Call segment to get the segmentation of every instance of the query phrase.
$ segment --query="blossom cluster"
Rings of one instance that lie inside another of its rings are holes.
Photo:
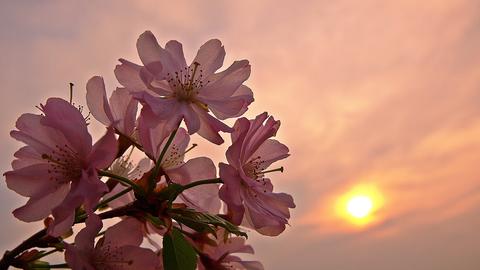
[[[284,231],[290,217],[290,208],[296,207],[292,198],[289,194],[275,192],[268,174],[284,168],[268,169],[273,163],[289,156],[289,148],[273,138],[280,127],[280,122],[265,112],[252,119],[241,117],[254,100],[252,90],[243,83],[250,77],[251,67],[248,60],[235,61],[221,72],[226,52],[218,39],[211,39],[201,46],[191,64],[187,65],[181,43],[171,40],[162,47],[150,31],[145,31],[136,41],[141,65],[122,59],[113,71],[120,85],[108,98],[103,78],[96,75],[86,83],[86,101],[90,112],[87,117],[70,101],[52,97],[39,107],[41,114],[25,113],[19,117],[10,136],[26,144],[13,155],[12,170],[4,173],[8,188],[27,198],[26,204],[12,211],[15,217],[24,222],[44,221],[45,229],[28,239],[21,247],[6,253],[0,264],[0,270],[13,266],[28,269],[65,267],[79,270],[96,269],[193,269],[263,269],[261,262],[245,260],[235,254],[253,253],[253,248],[245,243],[246,230],[253,230],[263,235],[276,236]],[[230,133],[231,143],[226,151],[226,161],[216,165],[210,158],[203,156],[187,159],[187,155],[197,144],[190,145],[190,136],[196,134],[217,146],[225,142],[219,132]],[[88,129],[90,115],[106,127],[103,136],[94,143]],[[64,252],[66,264],[50,265],[42,258],[54,252]],[[69,240],[75,224],[85,224],[76,235],[74,241]],[[134,165],[131,152],[145,156]],[[223,120],[237,118],[232,128]],[[107,228],[106,219],[112,219],[118,223]],[[48,248],[40,251],[33,248]]]

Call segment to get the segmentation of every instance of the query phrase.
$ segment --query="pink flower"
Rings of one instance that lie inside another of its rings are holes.
[[[128,156],[126,157],[122,157],[116,160],[112,165],[109,170],[111,173],[122,176],[134,181],[134,182],[142,177],[145,172],[149,171],[152,167],[150,159],[145,158],[139,161],[136,167],[131,163]],[[160,251],[161,247],[151,236],[153,234],[163,235],[167,229],[165,228],[157,228],[146,220],[142,222],[137,222],[138,228],[150,243]],[[135,196],[133,190],[112,201],[107,205],[114,209],[124,206],[135,201]],[[128,188],[121,184],[117,184],[110,192],[103,197],[105,198],[109,198]]]
[[[56,236],[61,235],[69,230],[74,222],[75,209],[83,204],[87,213],[91,213],[101,197],[109,188],[98,178],[97,169],[108,167],[115,157],[117,150],[117,143],[113,130],[109,128],[105,135],[92,147],[92,139],[87,129],[87,125],[81,113],[69,103],[59,98],[50,98],[42,108],[44,115],[24,114],[16,121],[17,130],[11,132],[12,137],[27,144],[15,153],[16,160],[12,162],[13,171],[5,172],[7,186],[21,195],[29,198],[28,203],[12,212],[16,217],[23,221],[30,222],[41,220],[52,214],[54,218],[53,224],[49,226],[49,234]]]
[[[263,265],[257,261],[244,261],[239,257],[232,255],[236,253],[253,254],[254,252],[253,248],[249,245],[245,245],[245,239],[241,237],[225,237],[225,229],[219,229],[215,238],[207,238],[209,239],[208,243],[202,243],[197,241],[196,244],[200,246],[201,255],[200,256],[200,262],[198,266],[199,270],[213,269],[224,270],[264,270]],[[211,242],[213,242],[213,246]]]
[[[161,169],[166,177],[171,181],[178,184],[184,185],[196,180],[212,179],[216,177],[216,168],[212,160],[206,157],[197,157],[184,162],[185,156],[190,139],[190,137],[184,128],[179,128],[171,144],[167,150],[160,164]],[[201,185],[182,192],[179,197],[182,201],[191,207],[199,211],[209,212],[216,215],[219,212],[221,205],[218,195],[219,186],[215,184]],[[149,128],[144,122],[142,116],[139,120],[139,138],[145,152],[156,160],[160,158],[161,151],[165,146],[168,139],[164,122],[162,122],[154,128]]]
[[[210,40],[201,46],[195,58],[188,67],[183,52],[182,45],[176,41],[169,41],[163,49],[151,32],[146,31],[138,38],[137,47],[139,55],[144,67],[139,66],[122,59],[122,64],[117,66],[116,73],[118,79],[121,84],[133,91],[133,95],[160,120],[166,121],[167,128],[171,132],[183,118],[190,134],[196,133],[210,141],[217,144],[224,143],[218,131],[231,132],[231,128],[220,121],[228,118],[237,117],[243,114],[253,99],[252,91],[246,86],[242,84],[250,76],[250,66],[247,60],[236,61],[228,68],[222,72],[214,73],[222,66],[225,55],[225,51],[220,41],[215,39]],[[214,116],[209,114],[210,110]]]
[[[159,259],[153,251],[148,249],[139,247],[143,240],[142,232],[139,230],[138,221],[133,218],[126,219],[107,229],[103,238],[98,241],[95,246],[95,239],[102,227],[102,223],[99,217],[95,215],[91,215],[87,220],[85,228],[79,232],[75,238],[75,245],[66,244],[65,259],[69,266],[74,270],[106,270],[111,269],[126,270],[130,269],[135,270],[139,269],[146,270],[156,270],[159,265]]]
[[[90,79],[87,83],[87,91],[86,98],[89,109],[93,116],[100,122],[107,126],[112,126],[120,133],[128,137],[132,137],[135,127],[138,102],[132,98],[128,90],[124,88],[117,88],[110,97],[109,101],[107,101],[106,94],[105,85],[102,77],[96,76]]]
[[[110,173],[127,178],[135,182],[135,181],[139,179],[148,171],[152,168],[151,160],[147,158],[144,158],[138,162],[138,163],[135,167],[129,159],[130,154],[119,158],[114,161],[108,170]],[[133,191],[127,193],[112,201],[108,205],[113,208],[117,208],[128,204],[134,201],[135,197]],[[118,183],[113,188],[110,192],[104,195],[104,198],[108,198],[113,196],[127,188],[124,184]]]
[[[220,163],[220,177],[224,182],[219,194],[221,199],[226,203],[233,223],[238,225],[244,221],[260,233],[266,235],[275,236],[283,232],[290,216],[289,209],[295,207],[292,196],[284,193],[273,193],[273,186],[268,178],[265,178],[263,171],[269,167],[272,163],[288,156],[288,148],[279,142],[269,138],[275,135],[280,125],[280,121],[275,121],[272,117],[268,117],[267,113],[263,113],[252,120],[241,118],[237,120],[234,126],[235,131],[231,134],[232,144],[228,149],[226,155],[229,164]]]

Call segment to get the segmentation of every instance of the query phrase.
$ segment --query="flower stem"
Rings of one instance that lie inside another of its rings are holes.
[[[24,251],[33,247],[35,247],[42,237],[43,238],[46,234],[46,229],[42,229],[30,237],[15,248],[11,251],[6,251],[4,255],[0,261],[0,270],[6,270],[14,261],[16,256],[20,254]]]
[[[135,191],[136,192],[141,194],[144,195],[144,190],[141,188],[135,183],[127,178],[111,173],[107,171],[100,170],[98,173],[100,176],[104,176],[109,177],[112,179],[116,180],[121,183],[125,184],[132,187]]]
[[[133,190],[133,186],[132,188],[131,186],[127,188],[112,196],[103,200],[96,206],[95,210],[96,210],[107,205],[110,202],[126,194],[132,190]]]
[[[168,203],[168,206],[171,207],[173,203],[177,196],[181,194],[184,191],[191,188],[201,185],[210,184],[215,184],[222,183],[224,182],[220,179],[222,178],[215,178],[213,179],[209,179],[196,181],[182,186],[183,185],[179,185],[180,187],[172,194]]]
[[[161,167],[161,163],[169,147],[173,141],[174,138],[178,129],[178,127],[173,130],[168,139],[167,142],[163,148],[161,153],[158,159],[157,159],[155,167],[149,181],[148,193],[152,192],[155,188],[156,180],[160,172]],[[180,126],[180,121],[179,124]]]
[[[53,253],[63,251],[60,249],[56,248],[47,252],[45,252],[35,257],[34,260],[38,260],[39,259],[47,256],[53,254]]]
[[[97,215],[103,220],[104,219],[110,219],[116,217],[126,216],[135,212],[135,210],[132,205],[133,204],[129,204],[124,206],[110,210],[106,212],[103,212]],[[83,223],[87,218],[87,214],[85,213],[75,218],[74,224],[81,223]]]
[[[32,269],[33,269],[47,268],[45,269],[57,268],[69,269],[71,268],[67,265],[69,264],[64,263],[63,264],[47,265],[49,264],[45,265],[39,265],[41,264],[35,265],[31,265]]]
[[[214,184],[223,183],[222,179],[220,178],[215,178],[213,179],[200,180],[198,181],[192,182],[183,186],[182,191],[195,187],[201,185],[210,184]]]
[[[42,229],[36,233],[31,236],[11,251],[6,251],[1,260],[0,261],[0,270],[7,270],[9,266],[14,265],[16,257],[25,251],[31,248],[41,246],[45,246],[45,241],[41,239],[47,235],[47,229]],[[122,207],[118,208],[99,214],[100,219],[107,219],[124,216],[132,213],[136,210],[131,205],[127,205]],[[85,221],[86,216],[78,218],[75,223],[80,223]],[[50,268],[70,268],[64,264],[62,265],[58,265],[54,267],[50,266]],[[48,268],[45,266],[34,266],[37,268]]]

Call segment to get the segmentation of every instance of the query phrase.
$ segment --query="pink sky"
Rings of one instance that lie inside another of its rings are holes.
[[[245,58],[252,62],[252,75],[247,84],[253,89],[256,100],[247,115],[251,117],[266,110],[283,121],[278,137],[290,147],[292,156],[283,163],[287,171],[272,178],[277,190],[291,193],[297,202],[289,229],[278,238],[259,237],[252,233],[250,239],[256,250],[256,257],[269,269],[446,269],[480,269],[480,175],[479,170],[480,150],[480,4],[476,1],[461,0],[441,1],[220,1],[99,1],[95,3],[83,1],[2,1],[0,5],[0,35],[2,98],[0,102],[0,135],[3,141],[0,171],[9,170],[13,152],[20,145],[7,135],[22,112],[35,112],[34,106],[52,96],[67,96],[68,82],[76,83],[76,101],[84,103],[85,82],[93,75],[103,75],[109,87],[116,85],[112,70],[120,57],[138,61],[135,48],[136,37],[145,30],[151,30],[162,44],[171,39],[182,41],[189,60],[203,42],[214,37],[222,39],[227,51],[226,63]],[[376,185],[385,200],[375,223],[361,229],[346,225],[332,214],[336,198],[355,186],[368,183]],[[9,213],[25,201],[0,182],[1,252],[14,246],[28,234],[38,229],[40,225],[20,223]],[[200,139],[194,138],[201,145],[196,154],[208,149],[220,161],[226,145],[213,148]],[[100,134],[101,128],[92,124],[94,134]]]

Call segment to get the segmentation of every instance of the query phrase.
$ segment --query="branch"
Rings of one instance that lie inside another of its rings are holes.
[[[26,250],[27,250],[36,246],[41,239],[42,238],[46,236],[46,229],[42,229],[30,237],[15,248],[11,251],[5,251],[4,255],[0,261],[0,270],[7,270],[9,266],[13,264],[15,260],[16,257]]]

